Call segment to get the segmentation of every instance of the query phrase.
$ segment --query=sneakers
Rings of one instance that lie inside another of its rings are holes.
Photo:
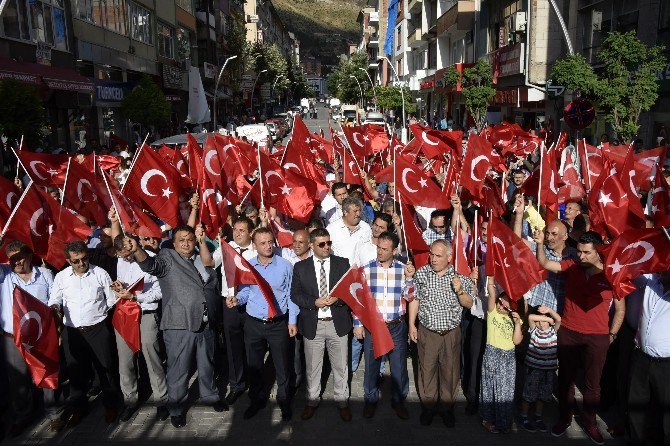
[[[567,430],[570,426],[572,420],[565,421],[563,420],[559,420],[553,427],[551,430],[551,434],[556,437],[559,437],[563,435]]]
[[[521,420],[521,424],[524,430],[528,431],[529,432],[536,432],[537,430],[532,420],[531,420],[527,417],[522,416]]]
[[[541,418],[537,418],[535,421],[535,427],[537,431],[545,433],[548,432],[548,428],[547,426]]]
[[[591,440],[591,441],[597,445],[604,445],[604,440],[602,435],[597,427],[598,426],[592,426],[588,427],[583,427],[583,430],[586,434]]]

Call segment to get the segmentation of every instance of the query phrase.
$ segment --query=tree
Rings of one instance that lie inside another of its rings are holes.
[[[462,76],[458,71],[455,66],[450,67],[444,75],[444,79],[445,85],[455,87],[460,83],[462,93],[465,99],[465,106],[468,112],[472,117],[478,130],[482,129],[486,123],[486,114],[489,106],[496,93],[493,82],[493,70],[491,64],[481,58],[473,67],[463,69]]]
[[[344,103],[356,104],[361,98],[361,91],[365,94],[370,87],[368,78],[365,72],[368,62],[368,54],[363,52],[359,52],[351,55],[347,58],[341,58],[338,67],[331,73],[327,79],[327,86],[332,95],[338,98]]]
[[[606,114],[606,119],[613,127],[619,140],[625,142],[632,142],[640,128],[639,119],[641,113],[650,109],[658,99],[659,80],[657,75],[665,66],[664,46],[648,47],[638,39],[633,30],[626,33],[612,32],[606,37],[596,59],[603,66],[595,71],[581,56],[569,56],[557,62],[552,71],[552,78],[576,94],[592,99]]]
[[[22,136],[29,147],[35,147],[41,144],[46,128],[45,111],[42,105],[42,101],[35,87],[13,79],[5,79],[0,82],[0,124],[0,133],[19,142]]]
[[[133,88],[131,92],[124,97],[122,104],[122,110],[126,117],[132,122],[137,123],[146,128],[151,127],[161,127],[170,123],[171,105],[166,99],[162,91],[158,86],[148,75],[144,75],[137,86]]]
[[[376,97],[376,105],[383,110],[394,110],[398,114],[401,112],[403,103],[402,102],[403,94],[402,96],[400,87],[392,85],[386,86],[377,86],[373,89],[368,90],[366,97],[370,100],[374,97]],[[416,104],[409,102],[410,96],[411,98],[409,89],[405,86],[403,90],[405,102],[405,113],[416,113]]]

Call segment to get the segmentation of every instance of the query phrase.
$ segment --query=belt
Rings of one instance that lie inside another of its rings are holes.
[[[92,326],[78,327],[73,327],[80,332],[84,333],[89,332],[100,326],[106,322],[106,320],[104,320]]]
[[[401,316],[394,319],[387,321],[385,321],[386,325],[395,325],[403,321],[403,316]]]
[[[318,318],[319,321],[331,321],[334,319],[331,317],[326,317],[322,318]]]
[[[643,351],[640,347],[636,346],[635,349],[637,351],[644,357],[651,362],[659,363],[663,363],[670,362],[670,357],[658,357],[652,356]]]
[[[157,313],[157,310],[155,309],[153,310],[142,310],[142,315],[148,314],[152,314]]]
[[[450,329],[444,330],[436,330],[430,329],[424,326],[423,327],[427,330],[439,335],[439,336],[443,336],[447,334],[456,328],[458,327],[454,327]]]
[[[268,318],[264,319],[255,317],[250,315],[247,312],[247,314],[251,319],[255,320],[264,324],[273,324],[284,320],[288,318],[288,315],[286,314],[279,315],[273,318]]]

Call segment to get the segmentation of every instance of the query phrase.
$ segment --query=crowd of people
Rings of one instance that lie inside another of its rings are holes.
[[[107,209],[106,225],[82,218],[91,228],[91,236],[64,244],[65,263],[60,269],[38,257],[30,240],[7,237],[1,241],[9,263],[0,265],[0,313],[3,335],[2,393],[13,422],[8,434],[14,438],[26,430],[43,408],[53,432],[77,426],[88,414],[90,397],[100,394],[107,423],[128,422],[143,403],[149,387],[156,418],[180,429],[185,426],[190,377],[196,368],[200,403],[223,412],[249,394],[243,417],[247,421],[265,408],[270,394],[263,368],[268,351],[273,365],[282,420],[292,420],[295,393],[304,391],[306,403],[299,417],[306,421],[314,416],[321,404],[323,360],[327,353],[337,410],[344,423],[356,418],[349,406],[351,375],[364,367],[364,419],[375,417],[383,374],[390,374],[390,405],[400,420],[413,418],[405,403],[409,392],[408,356],[417,355],[417,390],[421,402],[420,425],[428,426],[439,416],[448,429],[457,424],[454,409],[460,384],[469,416],[480,416],[483,428],[493,434],[510,432],[515,422],[519,429],[562,436],[577,415],[585,434],[596,444],[605,443],[595,418],[603,402],[616,409],[617,419],[609,426],[611,435],[626,435],[632,444],[667,444],[670,440],[670,418],[667,377],[670,364],[670,341],[664,332],[670,321],[670,271],[651,271],[633,279],[634,291],[620,300],[606,270],[604,239],[614,240],[595,228],[588,195],[563,201],[553,212],[526,189],[539,151],[510,157],[498,176],[493,162],[488,169],[489,180],[507,198],[500,213],[490,212],[494,205],[473,198],[457,186],[448,193],[447,169],[430,170],[431,161],[419,152],[414,161],[444,194],[448,207],[415,206],[409,215],[396,179],[401,178],[407,190],[406,171],[380,182],[367,168],[356,168],[359,181],[351,183],[351,166],[336,153],[332,164],[319,159],[326,188],[307,219],[288,219],[278,208],[221,198],[229,214],[216,229],[199,217],[208,197],[196,189],[188,199],[188,217],[172,227],[152,216],[164,231],[161,236],[142,224],[129,231],[116,204]],[[40,388],[43,404],[36,404],[33,377],[15,340],[18,327],[12,312],[15,286],[52,308],[61,344],[60,384],[56,389]],[[380,336],[333,288],[356,267],[361,270],[372,299],[393,343],[384,355],[376,354]],[[138,303],[141,346],[134,350],[111,321],[115,306],[124,301]],[[516,262],[527,249],[543,276],[519,297],[491,271],[502,269],[516,281],[525,280]],[[135,152],[125,149],[103,154],[122,160],[111,177],[124,184],[132,174]],[[237,274],[253,271],[264,280],[230,283],[231,259]],[[670,170],[663,161],[657,166],[665,183],[653,185],[667,195]],[[422,261],[408,231],[418,230],[426,250]],[[558,400],[559,419],[549,419],[542,409]],[[503,224],[514,237],[501,240],[489,232]],[[33,177],[28,172],[14,183],[23,194]],[[497,243],[515,255],[492,259]],[[574,386],[580,382],[583,406],[578,412]],[[647,215],[646,228],[662,227]],[[48,191],[63,204],[58,187]],[[397,154],[387,153],[390,169]],[[471,149],[464,138],[462,157]],[[256,171],[248,180],[262,181]],[[291,234],[280,243],[280,232]],[[281,194],[279,187],[264,193]]]

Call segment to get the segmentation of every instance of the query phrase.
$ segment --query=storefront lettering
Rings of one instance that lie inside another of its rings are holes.
[[[97,99],[103,101],[122,101],[124,97],[124,93],[122,87],[106,86],[96,86]]]

